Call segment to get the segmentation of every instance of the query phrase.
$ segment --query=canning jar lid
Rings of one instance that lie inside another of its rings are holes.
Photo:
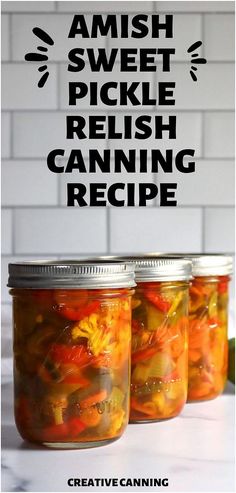
[[[160,281],[176,281],[187,280],[191,279],[192,269],[192,264],[190,260],[180,259],[168,259],[160,258],[158,259],[137,259],[134,261],[135,265],[135,274],[137,282]]]
[[[181,258],[166,258],[165,255],[146,254],[124,255],[104,256],[94,257],[92,260],[107,262],[114,261],[131,262],[135,267],[135,278],[136,282],[165,281],[175,281],[188,280],[192,278],[192,264],[191,260]]]
[[[134,255],[129,257],[127,256],[122,256],[118,258],[123,261],[132,262],[135,266],[135,276],[136,282],[164,281],[175,281],[188,280],[192,278],[192,264],[191,260],[185,259],[166,258],[162,257],[154,258],[149,258],[147,255],[141,256]]]
[[[203,254],[205,255],[199,254],[188,254],[187,258],[190,258],[192,262],[192,270],[193,276],[200,276],[198,277],[207,276],[221,276],[228,275],[232,274],[233,270],[233,260],[231,256],[216,254]],[[185,254],[184,257],[186,258]]]
[[[165,253],[153,252],[146,255],[151,258],[157,258],[162,257],[173,258],[190,259],[192,262],[192,275],[201,277],[206,276],[220,276],[229,275],[233,273],[233,258],[227,254],[207,253]]]
[[[117,262],[96,262],[68,260],[61,260],[59,261],[36,261],[16,263],[10,263],[8,267],[9,272],[8,287],[17,288],[52,289],[50,288],[76,289],[127,288],[136,286],[135,279],[134,264],[115,261]]]

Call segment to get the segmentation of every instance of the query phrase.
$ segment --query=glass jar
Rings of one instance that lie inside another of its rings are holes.
[[[14,346],[15,421],[19,432],[24,439],[51,447],[62,448],[84,448],[102,445],[119,438],[127,425],[129,409],[131,314],[131,297],[134,284],[134,266],[122,263],[95,264],[63,262],[23,263],[9,265],[9,284],[13,300]]]
[[[205,400],[214,398],[221,394],[224,388],[227,377],[228,343],[227,335],[228,317],[228,288],[231,272],[232,274],[232,258],[221,255],[200,255],[191,257],[193,264],[193,278],[190,288],[189,317],[189,369],[188,400],[192,401]]]
[[[189,281],[191,274],[191,262],[187,260],[163,259],[139,259],[134,259],[137,286],[132,302],[132,342],[131,399],[130,422],[145,422],[162,420],[178,415],[186,402],[188,379],[187,373],[188,363],[188,303]]]

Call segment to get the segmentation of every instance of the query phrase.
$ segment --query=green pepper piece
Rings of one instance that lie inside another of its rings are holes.
[[[228,371],[228,380],[235,384],[235,338],[231,338],[228,343],[229,352]]]
[[[153,306],[149,303],[147,303],[147,329],[150,331],[156,331],[158,328],[163,322],[165,316],[163,316],[163,312],[161,312],[154,306]]]

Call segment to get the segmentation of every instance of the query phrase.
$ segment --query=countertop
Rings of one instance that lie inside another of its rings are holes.
[[[234,386],[229,383],[223,395],[214,400],[201,403],[187,404],[179,417],[159,423],[129,425],[124,435],[116,442],[99,448],[83,450],[50,450],[23,442],[14,425],[12,406],[12,386],[11,377],[3,379],[2,398],[2,491],[62,492],[67,491],[141,491],[202,492],[230,492],[234,490]],[[69,478],[168,478],[170,486],[153,488],[117,487],[112,488],[70,487],[66,484]]]

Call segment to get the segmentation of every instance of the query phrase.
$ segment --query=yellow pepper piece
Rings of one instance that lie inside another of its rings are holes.
[[[57,394],[53,395],[48,396],[44,404],[47,414],[52,415],[54,419],[54,424],[59,425],[63,423],[63,412],[66,408],[68,404],[67,397],[63,395]]]
[[[113,387],[112,391],[109,397],[109,401],[111,401],[111,405],[113,409],[119,408],[122,406],[125,396],[123,392],[117,387]]]
[[[150,331],[156,331],[158,328],[163,322],[163,313],[162,313],[156,308],[150,304],[147,304],[147,329]]]
[[[157,352],[151,359],[148,366],[149,370],[149,377],[154,377],[159,378],[163,377],[167,375],[173,370],[173,366],[174,364],[170,356],[161,352]]]
[[[145,383],[147,380],[149,376],[149,367],[143,364],[139,364],[135,366],[135,367],[132,374],[132,380],[135,384],[135,382],[140,383]]]
[[[109,433],[112,435],[110,436],[115,436],[122,426],[124,419],[125,415],[125,411],[122,409],[118,410],[117,411],[117,412],[112,415],[111,420],[111,424],[109,428]]]
[[[165,398],[164,393],[160,391],[153,394],[152,399],[152,403],[153,401],[159,413],[163,413],[165,406]]]
[[[181,292],[180,291],[174,299],[173,303],[172,303],[170,308],[167,314],[168,317],[170,317],[175,313],[177,308],[181,302],[183,298],[183,293]]]
[[[212,318],[217,316],[217,304],[218,296],[216,291],[211,295],[209,303],[208,308],[209,317]]]
[[[58,425],[63,423],[63,418],[62,409],[60,406],[59,408],[55,408],[53,412],[54,416],[55,424]]]
[[[155,415],[156,411],[156,407],[154,403],[150,401],[151,402],[146,402],[143,404],[142,405],[142,412],[150,416]]]
[[[177,381],[175,382],[171,382],[169,385],[168,391],[165,395],[169,398],[167,399],[173,400],[181,398],[184,394],[184,383],[181,381]]]
[[[141,300],[137,299],[133,298],[135,299],[132,299],[131,304],[133,310],[137,308],[137,307],[141,305]]]

